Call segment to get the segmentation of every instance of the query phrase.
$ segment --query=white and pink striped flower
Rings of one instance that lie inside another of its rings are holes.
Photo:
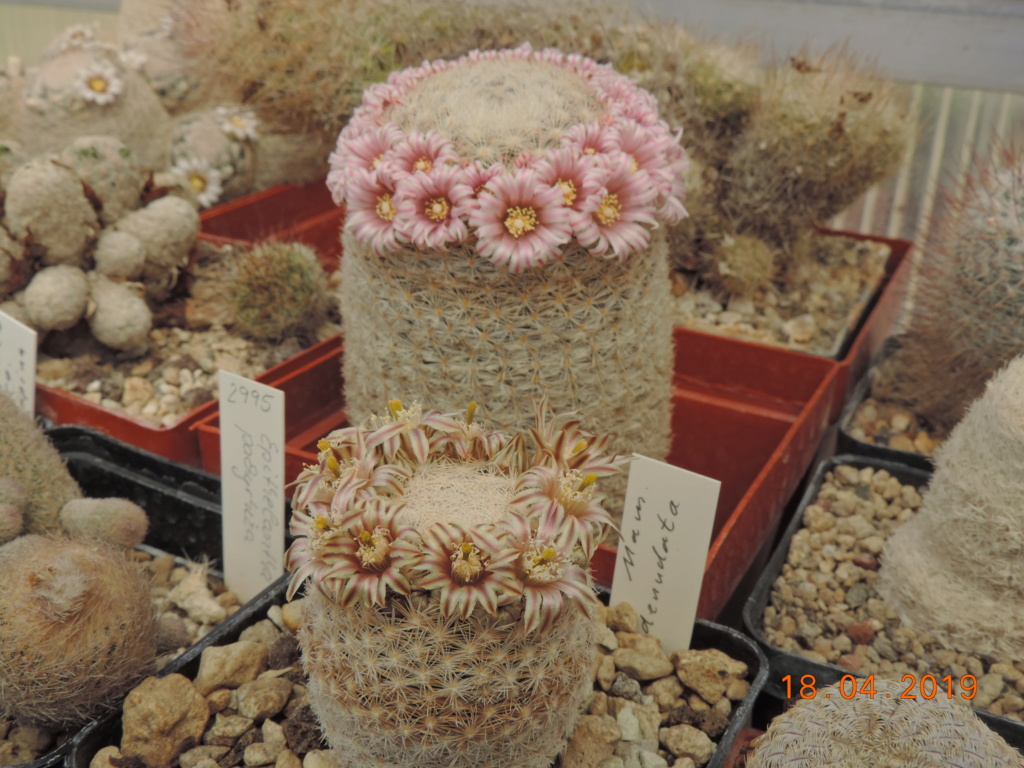
[[[529,169],[521,169],[516,173],[495,176],[484,188],[492,194],[481,194],[477,200],[477,207],[469,213],[469,222],[477,234],[479,252],[497,264],[506,265],[513,274],[548,261],[557,256],[561,247],[571,239],[572,231],[568,211],[562,207],[563,197],[561,191],[541,181],[536,172]]]
[[[346,226],[360,242],[368,243],[379,256],[398,247],[400,234],[395,225],[397,210],[394,203],[395,181],[386,167],[382,166],[373,171],[355,170],[349,175],[346,186],[347,190],[346,201],[347,211]]]
[[[609,156],[608,162],[590,171],[601,183],[601,188],[584,201],[579,216],[574,218],[574,233],[581,244],[597,256],[624,258],[647,247],[650,240],[650,230],[658,225],[653,210],[653,204],[658,195],[657,185],[647,172],[633,168],[633,160],[629,155],[621,152]]]
[[[472,207],[474,191],[463,181],[464,175],[456,166],[446,165],[436,167],[425,173],[415,173],[402,180],[394,197],[400,232],[415,246],[425,249],[445,249],[449,244],[464,242],[468,235],[468,228],[464,218]]]
[[[387,124],[383,126],[371,128],[354,136],[339,138],[338,145],[328,158],[331,169],[327,177],[327,185],[336,204],[341,204],[348,196],[347,184],[350,177],[357,171],[373,172],[379,167],[390,150],[402,140],[402,132],[395,124]]]
[[[447,164],[458,165],[459,158],[451,142],[436,131],[410,133],[396,145],[385,160],[396,179],[402,179],[415,173],[427,173],[436,167],[441,167]]]

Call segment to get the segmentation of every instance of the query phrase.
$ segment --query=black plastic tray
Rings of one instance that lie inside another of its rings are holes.
[[[931,457],[913,452],[899,450],[885,446],[866,442],[853,437],[849,431],[857,407],[868,397],[870,390],[870,369],[858,382],[850,394],[841,414],[839,422],[840,426],[837,442],[837,453],[863,456],[905,465],[926,472],[932,472],[933,462]],[[872,368],[886,355],[888,344],[875,361]]]
[[[145,544],[168,553],[193,559],[220,560],[222,539],[220,507],[207,499],[193,496],[189,489],[209,486],[205,474],[119,443],[98,433],[76,427],[62,427],[47,433],[60,451],[69,471],[87,497],[119,497],[131,500],[147,511],[150,523]],[[19,764],[11,768],[49,768],[60,763],[69,752],[74,739],[72,738],[35,761]],[[198,655],[204,646],[205,638],[171,663],[162,674]],[[130,467],[137,463],[142,472],[137,473],[123,466],[121,462]]]
[[[815,500],[826,474],[839,465],[848,465],[858,468],[884,469],[903,483],[923,488],[930,480],[930,473],[901,463],[870,457],[845,454],[833,457],[819,466],[795,514],[744,607],[743,618],[747,633],[757,641],[768,659],[769,675],[764,688],[765,695],[790,703],[796,699],[786,700],[782,679],[789,674],[794,681],[806,674],[814,674],[818,688],[836,683],[844,676],[865,677],[835,665],[812,661],[796,654],[784,651],[770,644],[762,631],[762,618],[769,601],[772,585],[780,573],[787,558],[792,537],[803,525],[803,510]],[[1024,754],[1024,723],[976,709],[976,713],[986,725],[1001,736],[1014,748]]]
[[[724,768],[732,745],[741,731],[751,725],[754,703],[763,688],[768,675],[768,664],[764,654],[752,640],[734,629],[698,619],[694,625],[691,647],[699,650],[715,648],[748,665],[750,685],[748,694],[733,711],[729,724],[719,741],[715,753],[705,768]],[[176,660],[174,671],[193,678],[198,673],[200,651],[210,646],[235,642],[246,627],[264,618],[269,606],[283,602],[289,578],[285,576],[266,589],[238,612],[221,624],[190,651],[189,657]],[[113,713],[85,727],[72,742],[72,747],[65,759],[64,768],[88,768],[93,757],[102,747],[120,744],[122,723],[119,711]]]

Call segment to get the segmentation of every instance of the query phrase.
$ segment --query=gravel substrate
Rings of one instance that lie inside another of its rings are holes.
[[[206,649],[194,680],[177,675],[144,681],[126,700],[122,744],[103,747],[92,760],[91,768],[154,765],[206,768],[274,766],[278,768],[359,768],[324,743],[306,699],[306,688],[294,632],[302,618],[302,601],[271,607],[267,618],[245,629],[236,643]],[[601,610],[604,623],[595,665],[594,694],[564,754],[555,763],[562,768],[695,768],[706,764],[715,753],[717,739],[726,728],[734,707],[749,691],[747,666],[714,649],[665,655],[657,639],[636,632],[637,614],[627,604]],[[172,709],[159,704],[171,698],[178,703]]]
[[[134,557],[144,565],[152,578],[152,596],[159,623],[156,669],[161,669],[199,640],[217,624],[239,609],[239,598],[201,564],[181,565],[170,555],[154,555],[136,550]],[[64,733],[36,726],[22,726],[0,718],[0,765],[13,765],[38,759],[76,733],[78,728]]]
[[[853,329],[863,313],[868,299],[884,275],[891,249],[887,244],[830,236],[819,236],[816,241],[816,259],[807,263],[783,290],[777,286],[767,289],[758,289],[751,297],[736,297],[724,302],[712,291],[701,287],[701,280],[695,276],[688,278],[679,273],[674,274],[675,322],[688,328],[753,342],[829,356],[835,355],[847,334]]]
[[[960,678],[967,674],[975,676],[978,690],[970,702],[974,707],[1020,721],[1024,715],[1024,660],[982,657],[941,646],[933,637],[904,627],[894,611],[886,606],[877,593],[879,556],[889,535],[918,511],[922,499],[916,488],[903,484],[884,470],[840,466],[827,474],[817,498],[803,513],[804,526],[792,538],[786,563],[775,581],[762,621],[766,640],[778,648],[817,662],[834,664],[859,674],[901,679],[908,674],[919,682],[923,675],[952,676],[954,698],[961,701]]]
[[[920,418],[900,405],[869,397],[863,400],[857,407],[846,428],[850,437],[869,444],[884,446],[897,450],[930,456],[941,443],[941,439],[927,429]]]

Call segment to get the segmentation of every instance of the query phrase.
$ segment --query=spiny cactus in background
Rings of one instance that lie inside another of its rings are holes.
[[[532,399],[549,398],[555,411],[579,410],[594,428],[613,435],[615,451],[665,458],[670,445],[670,388],[673,359],[669,269],[662,226],[682,219],[686,155],[658,116],[651,96],[611,69],[586,58],[523,48],[481,52],[408,70],[367,91],[362,108],[340,135],[327,184],[346,207],[341,310],[346,336],[344,395],[348,412],[356,423],[368,417],[381,393],[430,401],[448,409],[469,401],[483,401],[482,416],[501,429],[522,431],[532,422]]]
[[[385,416],[371,418],[369,426],[344,428],[319,441],[320,458],[297,478],[290,529],[297,538],[286,556],[292,575],[290,595],[308,581],[304,623],[299,632],[311,703],[332,746],[360,765],[386,764],[398,768],[547,768],[570,737],[589,688],[596,641],[595,598],[588,562],[610,521],[596,481],[618,472],[623,460],[603,455],[607,440],[585,431],[570,417],[549,418],[541,406],[529,450],[523,433],[511,437],[485,429],[475,419],[475,403],[462,413],[443,414],[392,401]]]
[[[864,680],[858,679],[819,689],[813,699],[805,699],[772,720],[766,733],[755,741],[753,748],[746,756],[745,768],[782,768],[823,765],[934,768],[1024,768],[1024,758],[998,735],[987,728],[969,708],[947,698],[944,690],[933,698],[902,698],[908,683],[875,677],[873,686],[875,695],[859,692]],[[855,695],[850,698],[851,685]]]
[[[1024,484],[1021,480],[1021,467],[1024,462],[1024,357],[1018,357],[991,379],[982,397],[976,401],[935,454],[936,467],[919,513],[890,536],[881,558],[879,592],[887,604],[898,612],[903,623],[919,633],[930,633],[951,649],[1008,658],[1024,658],[1024,624],[1018,608],[1024,604]]]
[[[4,588],[0,593],[0,716],[28,723],[52,726],[80,725],[117,703],[118,699],[149,671],[155,656],[156,621],[147,582],[140,569],[119,550],[97,541],[67,539],[57,536],[29,535],[0,552],[0,570],[4,575]]]
[[[0,476],[15,482],[10,485],[0,483],[0,503],[16,501],[18,496],[24,498],[24,522],[27,533],[61,532],[59,514],[66,501],[82,497],[82,491],[69,473],[58,452],[38,428],[33,418],[19,409],[13,400],[0,391]],[[4,493],[4,487],[15,488],[11,497]]]
[[[244,335],[257,340],[278,340],[294,334],[310,336],[326,321],[331,300],[327,276],[312,249],[300,243],[266,242],[240,254],[232,261],[228,292],[234,305],[234,326]]]
[[[903,403],[944,435],[961,419],[968,404],[982,395],[986,383],[1007,361],[1024,352],[1024,140],[987,165],[975,169],[962,192],[947,191],[948,211],[934,225],[926,267],[920,270],[905,326],[890,356],[878,367],[872,386],[873,396]]]
[[[780,246],[791,243],[817,223],[824,222],[848,206],[870,186],[886,177],[899,162],[907,139],[907,127],[894,85],[857,66],[850,56],[840,51],[813,57],[804,54],[768,71],[757,107],[741,139],[722,167],[722,207],[738,232],[761,236]]]

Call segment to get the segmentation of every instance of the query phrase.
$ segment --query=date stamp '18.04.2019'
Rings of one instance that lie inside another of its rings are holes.
[[[900,680],[907,687],[896,697],[902,699],[930,699],[943,696],[949,699],[959,697],[968,700],[973,699],[977,692],[978,683],[974,675],[966,674],[956,678],[951,674],[940,678],[930,674],[919,677],[907,673]],[[838,696],[848,700],[858,697],[867,697],[873,699],[877,696],[891,699],[895,694],[876,692],[874,675],[870,675],[865,678],[858,678],[852,675],[844,675],[839,681]],[[792,675],[787,675],[781,678],[781,683],[785,686],[786,698],[814,699],[819,695],[830,699],[836,692],[821,692],[816,675],[804,674],[796,681]]]

